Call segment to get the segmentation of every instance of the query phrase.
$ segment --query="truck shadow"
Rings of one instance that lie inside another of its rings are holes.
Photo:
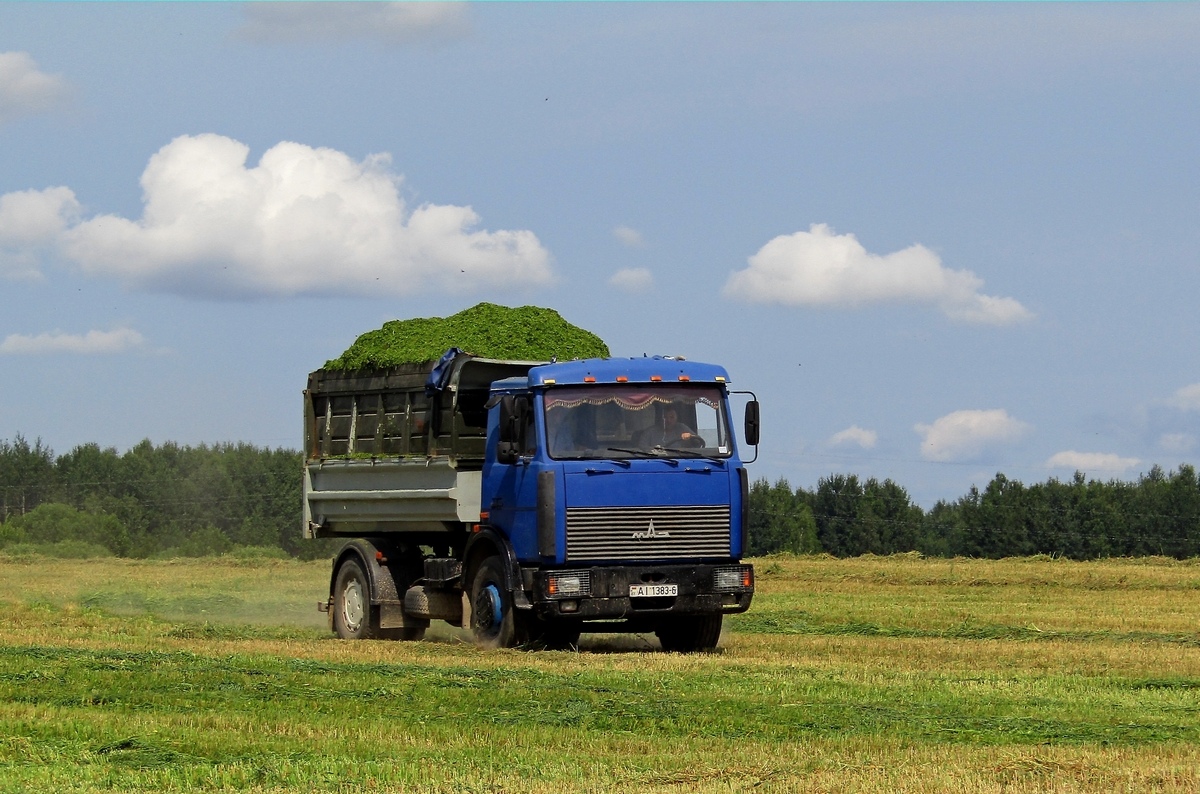
[[[529,652],[565,652],[603,655],[612,654],[663,653],[660,643],[653,633],[634,634],[614,633],[584,633],[580,638],[579,645],[566,650],[552,651],[535,646],[530,646],[520,649]],[[470,632],[446,625],[438,626],[431,626],[423,641],[432,643],[452,645],[473,645]],[[724,653],[723,647],[719,646],[715,649],[704,653],[719,655]]]

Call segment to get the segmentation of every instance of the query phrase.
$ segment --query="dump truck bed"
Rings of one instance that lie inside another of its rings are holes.
[[[304,535],[311,537],[336,535],[355,536],[391,532],[420,532],[452,530],[479,519],[481,473],[487,441],[487,401],[492,381],[525,375],[540,362],[502,361],[476,358],[452,349],[439,360],[378,370],[342,371],[320,369],[310,374],[305,392]]]

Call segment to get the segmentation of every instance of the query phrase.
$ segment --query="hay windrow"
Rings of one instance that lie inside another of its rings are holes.
[[[351,371],[434,361],[453,346],[478,357],[508,360],[539,361],[609,357],[609,348],[597,335],[569,323],[552,309],[529,306],[514,308],[484,302],[445,318],[435,317],[388,321],[381,328],[361,334],[340,357],[326,362],[326,370]]]

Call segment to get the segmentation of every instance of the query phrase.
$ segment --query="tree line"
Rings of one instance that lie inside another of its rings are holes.
[[[37,440],[31,444],[20,435],[11,442],[0,441],[0,547],[26,544],[78,554],[91,551],[129,557],[200,556],[225,553],[238,548],[277,549],[297,557],[325,553],[323,545],[301,539],[301,454],[293,450],[260,448],[246,443],[184,446],[169,442],[156,446],[146,439],[122,454],[113,449],[85,443],[60,456]]]
[[[906,490],[890,480],[860,479],[856,475],[834,474],[819,480],[815,489],[792,488],[784,478],[772,484],[763,478],[751,486],[747,551],[752,557],[775,552],[826,553],[840,557],[917,551],[930,556],[995,558],[1044,554],[1080,560],[1119,556],[1128,557],[1159,555],[1182,559],[1200,556],[1200,477],[1191,465],[1184,465],[1169,473],[1156,466],[1133,482],[1088,479],[1081,473],[1066,481],[1054,478],[1027,486],[998,472],[982,491],[974,486],[956,501],[940,501],[927,512],[912,502]]]
[[[956,501],[941,501],[928,511],[913,503],[907,491],[891,480],[861,479],[852,474],[830,474],[811,489],[793,488],[786,479],[754,481],[750,489],[746,552],[751,557],[778,552],[825,553],[840,557],[917,551],[930,556],[1004,557],[1045,554],[1075,559],[1156,555],[1184,558],[1200,556],[1200,478],[1193,466],[1183,465],[1169,473],[1156,466],[1133,482],[1089,480],[1082,475],[1027,485],[998,473],[982,490],[974,487]],[[123,453],[88,443],[59,456],[40,442],[17,436],[12,442],[0,440],[0,548],[25,546],[72,554],[104,553],[130,557],[199,556],[251,548],[310,558],[330,553],[329,544],[300,538],[302,454],[294,450],[261,448],[245,443],[191,446],[143,441]]]

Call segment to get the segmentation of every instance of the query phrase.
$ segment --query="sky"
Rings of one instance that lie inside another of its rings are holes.
[[[1073,477],[1134,480],[1157,465],[1168,471],[1200,459],[1200,5],[1189,3],[263,3],[14,3],[0,3],[0,440],[39,439],[59,455],[87,442],[123,451],[145,439],[191,445],[231,442],[300,449],[305,376],[386,320],[449,315],[480,302],[548,307],[602,337],[616,356],[673,355],[725,365],[736,388],[753,391],[762,404],[763,438],[751,476],[808,488],[835,472],[897,481],[925,508],[985,486],[998,472],[1028,483]]]

